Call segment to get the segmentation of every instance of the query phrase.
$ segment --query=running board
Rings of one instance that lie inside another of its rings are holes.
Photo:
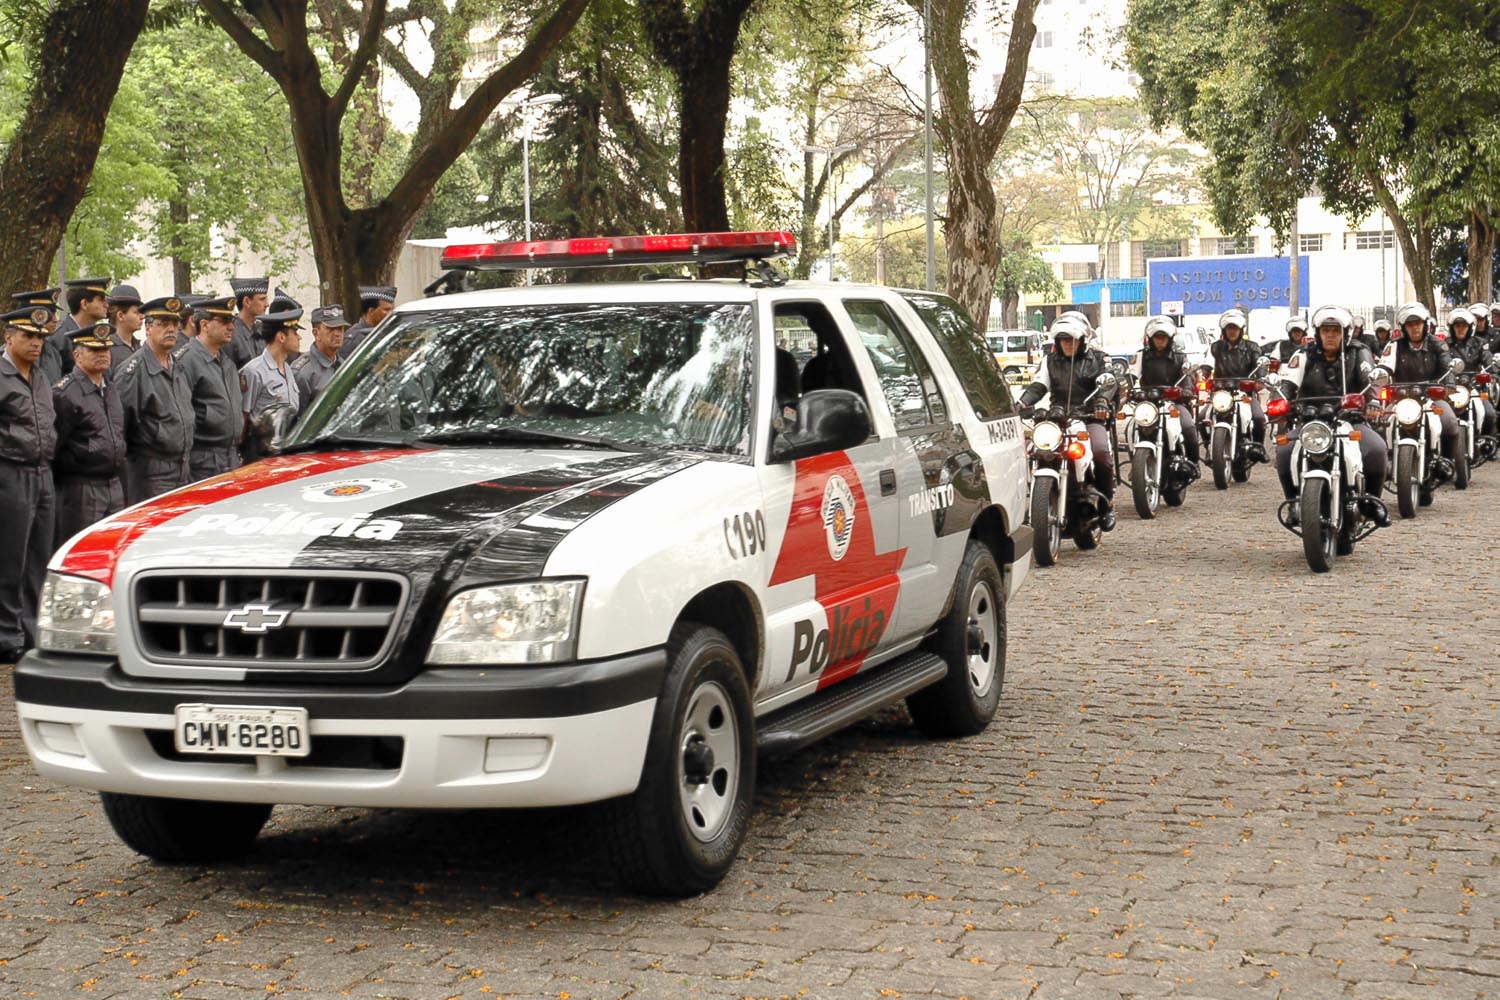
[[[906,654],[889,663],[854,677],[764,717],[758,724],[758,751],[767,756],[785,755],[802,748],[879,710],[943,678],[948,672],[948,664],[936,655],[921,651]]]

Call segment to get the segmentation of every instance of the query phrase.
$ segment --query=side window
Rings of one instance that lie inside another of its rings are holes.
[[[816,302],[787,302],[776,304],[773,311],[774,332],[777,358],[776,387],[777,399],[784,406],[792,405],[805,392],[820,389],[846,389],[866,397],[863,384],[855,369],[843,334],[833,316],[823,304]]]
[[[955,301],[946,297],[932,294],[908,293],[904,296],[925,324],[955,372],[977,416],[982,420],[993,420],[1015,413],[1009,388],[994,356],[985,348],[983,339]]]
[[[914,430],[947,420],[947,410],[930,369],[906,331],[884,303],[877,300],[846,300],[844,304],[874,365],[898,431]]]

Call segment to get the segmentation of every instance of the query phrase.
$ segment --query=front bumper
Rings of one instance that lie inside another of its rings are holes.
[[[639,781],[656,700],[667,663],[665,649],[654,649],[608,660],[549,667],[429,669],[397,687],[213,684],[130,677],[110,660],[29,652],[15,668],[16,701],[23,740],[39,773],[51,780],[91,789],[154,796],[225,801],[402,808],[480,808],[572,805],[631,793]],[[264,757],[226,759],[181,755],[171,749],[175,707],[182,703],[306,708],[313,755],[303,759]]]

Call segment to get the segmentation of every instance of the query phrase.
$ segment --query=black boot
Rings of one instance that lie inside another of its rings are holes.
[[[1359,498],[1358,505],[1361,512],[1379,528],[1384,528],[1390,525],[1389,515],[1383,503],[1379,502],[1376,498],[1366,495]]]
[[[1116,516],[1111,497],[1107,496],[1101,496],[1101,509],[1099,515],[1099,524],[1102,532],[1111,532],[1116,526]]]

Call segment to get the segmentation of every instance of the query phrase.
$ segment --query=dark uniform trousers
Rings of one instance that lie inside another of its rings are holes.
[[[187,455],[174,456],[133,445],[126,458],[126,494],[132,503],[155,497],[179,488],[191,481]]]
[[[0,520],[0,558],[6,565],[0,572],[0,648],[35,643],[38,600],[45,579],[46,567],[52,553],[55,494],[50,468],[45,465],[26,465],[0,459],[0,506],[6,513]]]
[[[78,476],[58,474],[56,480],[57,529],[54,548],[60,546],[78,533],[109,516],[122,510],[126,506],[123,482],[118,476]]]
[[[189,454],[188,461],[191,481],[197,481],[219,475],[231,471],[240,465],[239,449],[233,445],[214,447],[203,447],[195,444]]]

